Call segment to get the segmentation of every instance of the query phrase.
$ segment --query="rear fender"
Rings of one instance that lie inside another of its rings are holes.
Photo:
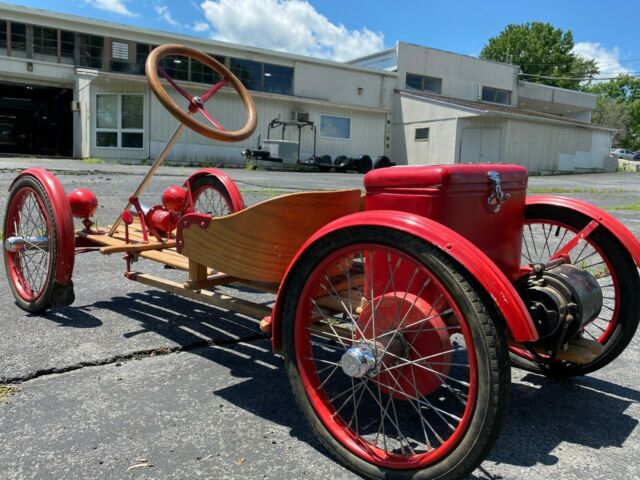
[[[508,279],[486,255],[469,241],[457,233],[441,224],[421,216],[399,211],[382,210],[360,212],[346,216],[328,224],[313,235],[301,248],[291,263],[281,283],[272,314],[271,325],[273,349],[277,352],[282,351],[282,327],[281,322],[282,308],[288,288],[288,280],[301,254],[321,237],[344,228],[356,226],[379,226],[401,231],[414,235],[434,245],[459,263],[475,278],[491,297],[504,317],[514,339],[519,342],[530,342],[538,339],[538,334],[525,306],[515,289]]]
[[[188,178],[184,185],[186,186],[199,178],[210,175],[214,176],[220,180],[229,193],[232,204],[233,212],[241,211],[246,207],[242,196],[234,181],[226,174],[219,169],[211,168],[205,168],[197,171]]]
[[[75,254],[75,234],[74,223],[70,205],[63,188],[55,176],[50,172],[41,168],[30,168],[23,171],[11,182],[10,190],[19,179],[29,175],[35,177],[43,186],[51,201],[56,229],[58,238],[58,249],[56,263],[56,274],[55,279],[57,283],[63,286],[71,285]]]
[[[629,229],[616,218],[610,214],[595,206],[581,200],[558,196],[534,196],[526,198],[526,206],[549,205],[569,210],[578,212],[592,219],[612,234],[627,249],[634,260],[636,265],[640,267],[640,242]]]

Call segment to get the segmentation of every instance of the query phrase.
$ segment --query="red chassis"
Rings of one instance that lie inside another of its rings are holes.
[[[241,141],[255,131],[256,115],[254,101],[238,79],[214,59],[185,47],[169,45],[154,49],[147,62],[147,79],[159,100],[181,123],[116,221],[105,232],[93,230],[90,218],[96,207],[95,195],[85,189],[66,194],[54,175],[42,169],[25,169],[12,183],[3,227],[4,265],[17,304],[30,313],[73,303],[72,267],[76,253],[98,250],[103,254],[125,253],[126,278],[258,318],[262,330],[271,334],[274,351],[282,354],[297,402],[321,441],[340,461],[369,478],[459,479],[469,474],[489,453],[506,413],[511,365],[554,376],[583,375],[614,361],[633,338],[640,318],[639,278],[640,243],[617,219],[590,204],[560,197],[526,197],[527,174],[523,166],[494,164],[408,167],[372,171],[364,177],[365,197],[358,190],[294,193],[247,207],[231,177],[216,169],[200,169],[179,186],[168,187],[158,205],[145,210],[138,199],[185,127],[220,141]],[[159,67],[160,59],[171,55],[189,55],[219,73],[222,80],[197,98],[186,92]],[[240,130],[228,131],[204,107],[225,84],[234,87],[247,109],[246,123]],[[147,258],[186,272],[183,284],[132,270],[133,259]],[[271,309],[220,293],[215,288],[222,285],[275,293]],[[182,110],[165,89],[160,76],[189,102]],[[82,219],[85,228],[74,233],[74,215]]]

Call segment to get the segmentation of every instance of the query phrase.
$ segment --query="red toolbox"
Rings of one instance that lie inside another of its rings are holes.
[[[411,166],[393,167],[371,171],[364,177],[367,210],[399,210],[417,214],[438,222],[454,230],[472,242],[493,260],[512,282],[518,278],[520,270],[525,201],[527,185],[527,169],[521,166],[509,164],[455,164],[451,165]]]

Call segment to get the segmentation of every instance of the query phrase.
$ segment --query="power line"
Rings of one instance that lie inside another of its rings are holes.
[[[606,62],[595,62],[598,66],[615,64],[622,63],[628,63],[640,61],[640,58],[632,58],[634,59],[618,60]],[[566,66],[566,63],[516,63],[517,65],[522,66]],[[593,58],[583,57],[592,60],[596,60]]]
[[[615,80],[619,78],[618,75],[611,77],[597,77],[593,76],[581,77],[562,77],[550,76],[534,74],[530,74],[520,73],[519,76],[534,77],[543,79],[562,80],[576,80],[580,81],[589,80]],[[633,78],[640,78],[640,72],[630,72],[624,75]]]

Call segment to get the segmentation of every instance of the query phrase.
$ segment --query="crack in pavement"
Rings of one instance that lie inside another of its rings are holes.
[[[108,365],[116,363],[176,353],[192,351],[201,348],[211,346],[220,346],[235,345],[241,343],[249,343],[270,338],[264,334],[256,334],[250,336],[236,339],[222,340],[203,340],[190,343],[186,345],[178,345],[171,347],[164,346],[150,349],[141,350],[125,354],[121,354],[97,360],[81,362],[71,365],[60,367],[53,367],[32,371],[23,375],[10,377],[8,376],[0,377],[0,384],[7,385],[16,385],[42,377],[66,373],[89,367],[94,367]]]

